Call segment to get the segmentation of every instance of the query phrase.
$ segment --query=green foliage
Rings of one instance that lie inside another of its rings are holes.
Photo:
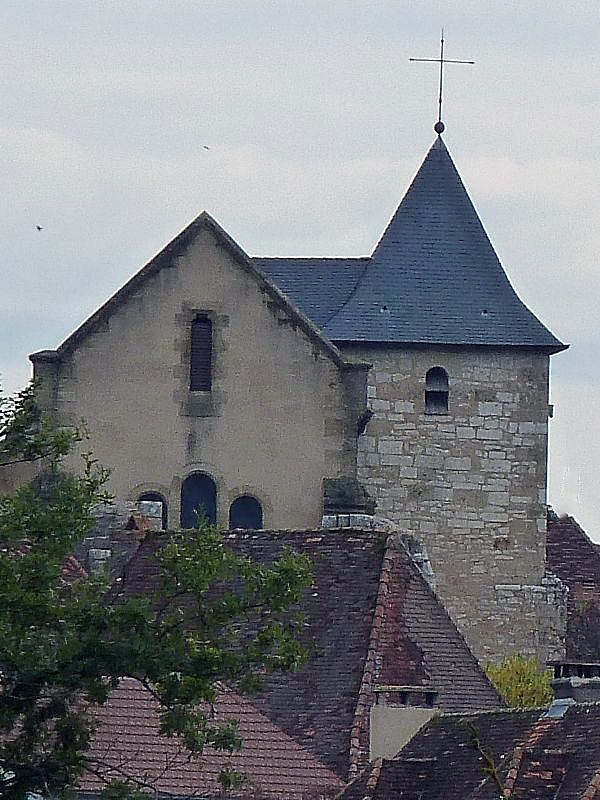
[[[86,437],[84,427],[59,427],[49,418],[43,417],[36,404],[35,395],[35,385],[31,383],[13,397],[6,397],[0,392],[0,466],[5,466],[48,459],[51,467],[57,464],[70,450],[74,443]]]
[[[505,658],[500,664],[488,664],[486,668],[487,675],[494,684],[509,707],[514,708],[536,708],[549,705],[553,698],[551,670],[544,669],[536,658],[527,658],[522,655],[516,655]]]
[[[302,619],[289,611],[312,581],[309,560],[286,551],[278,562],[265,567],[229,549],[218,531],[205,526],[197,530],[174,533],[168,544],[156,555],[160,573],[160,588],[154,596],[125,597],[111,591],[105,576],[70,583],[63,578],[63,562],[76,543],[93,528],[95,507],[103,498],[107,472],[86,456],[81,476],[62,475],[57,468],[79,433],[62,431],[40,419],[31,391],[27,389],[11,401],[1,400],[0,435],[0,464],[46,458],[54,470],[49,492],[27,486],[0,500],[0,797],[6,800],[24,800],[33,794],[66,798],[85,769],[101,774],[103,765],[92,762],[87,753],[93,731],[85,706],[103,704],[121,677],[137,678],[160,703],[161,731],[167,736],[178,736],[191,753],[199,753],[206,745],[232,752],[243,746],[236,723],[218,724],[210,710],[221,683],[244,690],[257,689],[265,672],[295,669],[308,654],[295,637]],[[138,800],[140,787],[126,781],[106,787],[106,800]],[[233,785],[241,778],[235,773],[223,775],[224,784]]]

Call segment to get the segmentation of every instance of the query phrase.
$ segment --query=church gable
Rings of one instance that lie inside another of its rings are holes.
[[[259,503],[261,519],[280,524],[289,520],[289,510],[296,508],[302,520],[318,521],[322,512],[322,482],[324,477],[355,477],[356,420],[364,410],[364,382],[367,366],[347,363],[333,345],[251,264],[243,252],[208,215],[202,215],[142,270],[52,354],[45,352],[31,357],[45,384],[49,408],[63,421],[87,420],[91,435],[90,447],[98,459],[113,469],[111,488],[121,497],[150,494],[163,496],[171,508],[170,524],[180,524],[180,501],[186,492],[198,498],[212,520],[228,526],[231,506],[240,496]],[[197,483],[212,484],[211,498],[205,497]],[[298,462],[290,463],[289,452],[298,454]],[[48,382],[54,381],[54,391],[47,391]]]
[[[316,326],[281,290],[261,269],[256,259],[250,259],[243,250],[207,212],[203,212],[195,219],[129,280],[63,342],[58,349],[57,354],[62,357],[72,352],[92,333],[108,321],[112,313],[142,290],[147,282],[163,270],[174,267],[193,245],[197,237],[204,231],[211,231],[217,243],[229,253],[232,259],[243,270],[255,279],[260,288],[267,293],[274,304],[289,316],[290,320],[299,326],[308,338],[337,364],[341,365],[344,361],[338,350],[322,333]],[[37,354],[32,354],[31,358],[35,363]],[[41,351],[45,354],[53,351]]]

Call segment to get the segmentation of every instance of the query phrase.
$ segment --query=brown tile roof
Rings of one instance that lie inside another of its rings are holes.
[[[478,732],[480,739],[492,750],[496,763],[502,763],[503,754],[512,752],[514,746],[539,716],[540,711],[515,713],[506,711],[467,716],[451,715],[434,718],[391,760],[384,760],[375,785],[371,786],[370,793],[359,794],[351,783],[339,796],[345,800],[379,800],[395,798],[403,800],[439,800],[447,798],[454,800],[464,800],[485,778],[482,767],[483,763],[473,746],[467,723],[471,723]]]
[[[592,542],[588,536],[573,517],[567,516],[559,518],[553,512],[549,512],[547,530],[547,559],[549,569],[569,586],[572,592],[582,586],[593,588],[600,594],[600,553],[596,544]]]
[[[301,608],[307,617],[307,642],[312,645],[314,656],[297,672],[267,676],[265,691],[251,701],[271,722],[343,779],[365,763],[368,756],[368,719],[377,683],[431,686],[439,693],[439,707],[448,711],[469,711],[496,708],[502,703],[448,616],[402,547],[394,543],[387,547],[381,534],[371,531],[344,529],[309,531],[234,531],[224,535],[233,548],[267,564],[279,556],[286,545],[308,555],[314,563],[314,585],[306,594]],[[166,535],[149,535],[126,569],[120,587],[129,596],[154,590],[157,584],[157,570],[152,555],[167,539]]]
[[[568,659],[585,660],[600,660],[600,551],[574,519],[569,516],[558,518],[553,512],[549,512],[547,531],[547,561],[548,569],[562,580],[569,588],[567,599],[567,622],[566,653]]]
[[[341,777],[345,777],[348,769],[349,739],[367,651],[372,620],[378,588],[383,546],[380,536],[372,532],[345,530],[341,531],[237,531],[225,534],[226,541],[237,550],[251,555],[256,560],[267,563],[277,558],[286,545],[310,556],[314,566],[314,586],[307,592],[302,607],[309,623],[308,641],[314,648],[314,654],[300,670],[282,675],[267,675],[265,693],[252,700],[274,723]],[[124,574],[123,589],[127,594],[141,594],[157,587],[157,569],[152,554],[167,540],[167,536],[154,535],[147,538]]]
[[[107,705],[97,708],[94,714],[96,729],[88,756],[92,766],[80,781],[80,791],[98,793],[110,779],[130,780],[140,788],[178,797],[221,797],[218,777],[222,769],[230,769],[248,774],[248,781],[240,791],[227,796],[299,800],[316,797],[321,791],[340,789],[343,784],[334,774],[275,726],[248,701],[230,690],[222,690],[215,704],[215,719],[222,722],[237,718],[244,746],[240,752],[231,754],[207,748],[201,756],[190,758],[177,739],[160,735],[156,701],[140,683],[131,679],[124,679],[116,690],[112,692]]]
[[[368,718],[378,687],[419,687],[436,692],[436,706],[447,713],[497,709],[504,704],[443,607],[402,545],[391,537],[388,543],[382,562],[378,597],[372,625],[371,638],[351,739],[350,768],[349,774],[352,778],[366,762],[369,735]]]
[[[499,793],[498,786],[484,769],[486,764],[481,752],[489,751],[500,782],[510,800],[586,800],[600,796],[600,704],[573,705],[562,718],[548,720],[540,710],[491,712],[472,715],[450,715],[431,720],[392,760],[384,760],[379,770],[368,769],[337,796],[342,800],[497,800]],[[479,741],[480,747],[475,746],[475,738]]]
[[[443,606],[424,579],[416,566],[402,549],[395,547],[391,578],[391,590],[387,609],[388,626],[396,637],[384,651],[380,682],[385,683],[402,680],[432,685],[438,694],[437,706],[446,713],[496,709],[503,706],[503,702],[474,657]],[[397,651],[402,643],[411,647],[413,656],[409,661],[398,658]],[[421,662],[415,659],[420,651]]]

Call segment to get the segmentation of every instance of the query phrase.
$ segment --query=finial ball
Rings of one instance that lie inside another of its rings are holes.
[[[441,121],[436,122],[434,126],[434,131],[439,135],[440,135],[444,132],[445,128],[445,127],[444,123],[440,120]]]

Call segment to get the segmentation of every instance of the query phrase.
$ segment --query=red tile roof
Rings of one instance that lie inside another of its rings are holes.
[[[68,555],[63,562],[63,577],[67,582],[72,583],[78,580],[84,580],[89,577],[87,572],[77,558],[73,555]]]
[[[263,798],[298,800],[319,795],[320,791],[340,789],[343,785],[339,778],[277,727],[247,700],[230,690],[222,690],[215,704],[215,717],[218,722],[237,719],[244,746],[240,752],[231,754],[207,748],[201,756],[191,758],[177,738],[167,738],[159,733],[158,703],[140,683],[132,679],[124,679],[116,690],[111,693],[108,703],[94,711],[96,730],[89,755],[93,767],[82,777],[79,789],[85,792],[99,792],[109,779],[129,779],[141,788],[179,797],[192,795],[197,796],[220,797],[218,779],[220,771],[229,768],[249,775],[249,781],[239,792],[227,795],[245,797],[258,795]]]

